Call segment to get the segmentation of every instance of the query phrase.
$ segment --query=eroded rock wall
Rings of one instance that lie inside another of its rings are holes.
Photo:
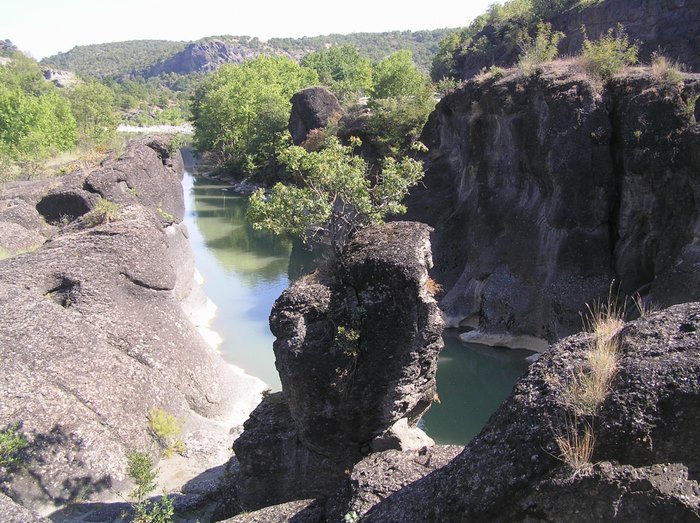
[[[536,76],[523,77],[514,72],[500,80],[473,81],[440,102],[424,130],[423,139],[430,149],[423,189],[416,189],[409,200],[409,216],[434,226],[433,244],[436,276],[447,291],[440,303],[449,326],[471,325],[485,334],[529,335],[552,341],[581,329],[579,311],[607,294],[613,279],[621,286],[621,294],[648,293],[654,301],[666,305],[697,299],[700,294],[698,239],[698,218],[700,207],[700,160],[697,154],[700,132],[696,117],[700,80],[689,75],[682,85],[661,85],[644,71],[615,81],[603,88],[565,65],[555,63]]]

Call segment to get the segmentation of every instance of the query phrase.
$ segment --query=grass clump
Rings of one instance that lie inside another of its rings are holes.
[[[127,473],[130,479],[134,482],[135,486],[130,496],[136,500],[132,505],[134,512],[132,523],[171,523],[174,512],[173,500],[165,494],[157,501],[152,503],[148,501],[148,495],[156,489],[156,479],[158,471],[153,469],[153,463],[151,457],[144,452],[132,451],[127,456]]]
[[[595,305],[589,308],[589,316],[586,322],[588,329],[592,334],[585,356],[585,363],[581,368],[575,371],[565,390],[565,394],[576,413],[593,415],[605,398],[610,390],[612,382],[617,372],[620,356],[620,342],[619,333],[624,325],[624,314],[609,295],[607,303]]]
[[[651,59],[651,71],[654,78],[658,83],[668,85],[677,85],[683,81],[682,68],[680,65],[673,61],[658,53],[653,53]]]
[[[86,226],[91,227],[115,221],[120,217],[120,209],[119,205],[101,196],[100,198],[93,208],[83,216],[83,222]]]
[[[172,457],[175,453],[182,454],[186,450],[184,443],[179,437],[182,430],[181,425],[173,415],[162,409],[158,408],[152,408],[148,415],[148,428],[163,448],[164,457],[168,458]]]
[[[550,23],[540,22],[537,27],[537,31],[534,38],[526,37],[521,43],[521,54],[518,63],[518,67],[526,77],[535,73],[540,66],[555,59],[558,54],[558,45],[562,38],[564,38],[564,33],[552,31],[552,27]]]
[[[638,58],[638,43],[630,43],[629,38],[622,25],[618,24],[616,28],[611,28],[596,41],[589,40],[583,27],[584,37],[582,56],[584,68],[592,77],[602,81],[610,80],[616,74],[622,71],[624,67],[636,63]]]
[[[28,445],[27,439],[19,432],[20,424],[18,423],[0,430],[0,466],[7,468],[15,467],[21,464],[22,460],[22,452]]]
[[[560,459],[564,462],[576,473],[581,472],[590,467],[595,445],[595,437],[592,425],[586,421],[580,422],[577,417],[572,420],[569,420],[566,425],[566,433],[558,436],[555,439],[560,452]]]

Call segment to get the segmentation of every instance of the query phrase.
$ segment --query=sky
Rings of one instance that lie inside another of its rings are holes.
[[[197,0],[188,2],[151,0],[0,0],[0,40],[9,39],[21,50],[38,59],[82,45],[140,39],[191,40],[217,35],[237,35],[256,36],[260,38],[316,36],[332,33],[371,32],[449,28],[465,26],[496,0],[425,1],[399,0],[352,0],[341,2],[317,0]]]

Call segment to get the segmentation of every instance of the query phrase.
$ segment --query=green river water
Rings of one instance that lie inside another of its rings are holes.
[[[274,364],[272,345],[274,338],[268,328],[268,318],[273,302],[290,283],[313,267],[311,255],[288,239],[253,230],[245,218],[246,198],[238,195],[227,186],[186,173],[183,183],[187,208],[186,219],[197,268],[203,277],[205,292],[219,308],[211,326],[222,338],[221,350],[225,359],[267,382],[273,390],[279,390],[280,384]],[[527,368],[526,358],[530,352],[488,348],[460,343],[454,331],[446,331],[444,337],[446,346],[440,357],[437,379],[440,402],[433,405],[423,418],[421,427],[440,444],[465,444],[479,432],[491,414],[508,395],[514,384]]]

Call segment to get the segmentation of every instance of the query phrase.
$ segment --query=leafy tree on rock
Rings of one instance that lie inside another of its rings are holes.
[[[330,137],[324,149],[311,153],[300,147],[290,147],[280,155],[280,159],[295,175],[295,184],[286,185],[281,183],[276,184],[268,196],[261,188],[251,196],[248,215],[255,228],[270,230],[275,233],[289,233],[300,236],[306,243],[331,245],[333,254],[337,255],[341,253],[347,241],[355,231],[368,225],[382,223],[386,216],[405,212],[405,206],[401,203],[410,188],[422,178],[423,171],[421,163],[407,157],[399,161],[392,158],[385,158],[380,172],[372,175],[364,159],[353,154],[353,149],[361,144],[358,138],[352,138],[350,146],[344,146],[334,137]]]

